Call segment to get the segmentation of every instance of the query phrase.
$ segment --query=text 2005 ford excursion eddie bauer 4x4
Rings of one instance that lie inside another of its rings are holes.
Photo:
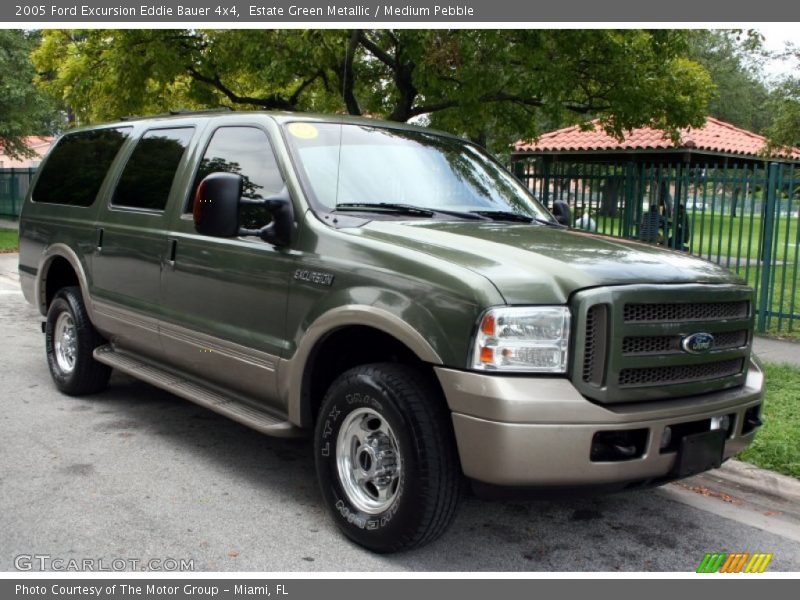
[[[47,156],[23,210],[20,225],[20,273],[25,296],[46,315],[46,356],[56,386],[68,395],[101,391],[114,367],[273,436],[313,431],[315,460],[324,501],[346,536],[381,553],[405,549],[436,539],[453,519],[464,476],[487,487],[630,486],[663,482],[715,467],[750,444],[758,424],[764,375],[751,357],[752,291],[728,271],[693,257],[633,242],[573,231],[561,226],[514,178],[475,145],[422,128],[367,120],[251,112],[190,114],[129,121],[66,133]]]

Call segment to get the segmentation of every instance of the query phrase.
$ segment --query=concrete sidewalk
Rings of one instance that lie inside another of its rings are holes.
[[[766,362],[777,363],[786,363],[791,365],[800,367],[800,343],[757,336],[754,339],[753,348],[758,357]]]
[[[19,230],[19,220],[13,220],[4,218],[0,218],[0,229],[10,229]]]
[[[19,283],[18,268],[18,263],[19,257],[18,253],[0,253],[0,277]]]

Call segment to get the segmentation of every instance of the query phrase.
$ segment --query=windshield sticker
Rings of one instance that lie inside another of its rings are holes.
[[[301,139],[315,139],[318,135],[318,129],[313,125],[306,123],[296,122],[288,125],[288,131],[295,137]]]

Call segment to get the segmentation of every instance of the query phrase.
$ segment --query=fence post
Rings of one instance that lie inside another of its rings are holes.
[[[777,202],[779,164],[774,162],[768,165],[767,187],[763,211],[762,234],[762,268],[759,285],[758,296],[758,305],[757,332],[762,334],[766,332],[767,320],[769,305],[769,295],[772,267],[772,251],[775,221],[775,210]]]
[[[517,179],[521,182],[527,186],[527,182],[525,179],[525,163],[521,160],[512,160],[512,172]]]
[[[625,165],[624,194],[624,198],[622,230],[622,236],[625,238],[630,238],[632,229],[634,213],[636,209],[634,204],[635,186],[635,175],[636,177],[635,163],[629,161]]]
[[[549,205],[549,198],[550,176],[550,160],[544,157],[542,166],[543,176],[542,199],[542,204],[547,208],[551,208]]]
[[[18,216],[16,205],[17,197],[18,195],[19,183],[14,169],[12,167],[11,172],[10,184],[11,210],[11,215]]]

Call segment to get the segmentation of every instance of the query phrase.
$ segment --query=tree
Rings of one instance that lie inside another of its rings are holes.
[[[597,116],[608,131],[620,137],[624,130],[647,124],[675,133],[681,127],[702,123],[712,84],[704,68],[685,57],[688,40],[687,32],[662,30],[126,30],[46,31],[33,59],[40,72],[39,84],[71,109],[77,123],[118,118],[127,114],[224,105],[252,109],[342,111],[355,115],[374,115],[396,121],[422,119],[436,126],[504,149],[511,140],[533,136],[547,126],[587,122]]]
[[[756,31],[726,30],[694,30],[687,33],[689,40],[687,56],[701,65],[707,70],[713,82],[715,89],[708,106],[708,114],[722,120],[755,132],[762,132],[770,122],[769,114],[765,108],[769,95],[769,91],[761,75],[761,60],[763,56],[762,37]]]
[[[0,150],[13,157],[26,156],[31,154],[24,142],[25,136],[51,133],[56,125],[58,114],[51,100],[33,85],[34,69],[29,59],[30,52],[38,43],[38,35],[16,30],[0,30]]]
[[[771,148],[776,149],[781,148],[800,147],[800,75],[790,75],[784,77],[771,93],[768,105],[769,111],[772,116],[772,121],[766,132],[770,141]],[[795,62],[797,66],[793,73],[797,73],[800,69],[800,48],[790,47],[786,52],[787,57]]]

